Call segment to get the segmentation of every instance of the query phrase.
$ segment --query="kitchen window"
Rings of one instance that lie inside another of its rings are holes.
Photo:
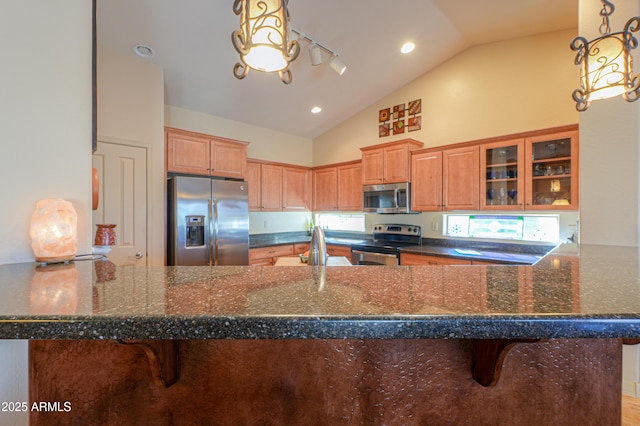
[[[454,214],[444,214],[443,219],[443,235],[451,237],[531,241],[557,243],[559,239],[559,215],[476,215]]]

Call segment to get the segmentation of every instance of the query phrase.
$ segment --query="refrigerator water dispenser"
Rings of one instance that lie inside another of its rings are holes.
[[[201,247],[205,245],[205,216],[195,216],[186,216],[186,247]]]

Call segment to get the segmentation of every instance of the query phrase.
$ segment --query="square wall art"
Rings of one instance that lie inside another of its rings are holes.
[[[417,99],[408,102],[396,105],[395,106],[379,110],[378,124],[379,126],[379,137],[386,137],[393,133],[395,135],[405,133],[405,129],[410,132],[421,129],[421,99]]]

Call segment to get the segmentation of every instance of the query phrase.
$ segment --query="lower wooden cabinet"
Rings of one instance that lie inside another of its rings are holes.
[[[411,253],[400,253],[400,265],[470,265],[473,263],[469,260],[465,260],[438,256],[434,256]]]
[[[327,244],[327,253],[331,256],[343,256],[348,258],[346,259],[351,259],[351,250],[350,246],[339,245],[331,244]]]
[[[285,244],[265,247],[253,248],[249,250],[249,265],[254,266],[273,266],[279,257],[286,257],[297,256],[309,250],[311,244],[307,243],[297,243],[293,244]]]
[[[294,254],[299,255],[297,254],[301,254],[309,250],[310,248],[310,243],[295,243],[293,247]]]
[[[284,245],[279,245],[255,248],[249,249],[249,265],[254,266],[273,266],[277,260],[278,257],[290,256],[294,255],[294,244],[282,244]]]
[[[504,263],[484,260],[468,260],[442,256],[435,256],[412,253],[400,253],[400,265],[406,266],[415,265],[504,265]]]

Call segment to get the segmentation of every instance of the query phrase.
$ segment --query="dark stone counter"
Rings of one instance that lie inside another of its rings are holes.
[[[467,260],[474,260],[501,263],[502,264],[529,265],[533,265],[545,256],[542,254],[528,254],[519,252],[503,251],[496,251],[499,249],[483,249],[456,247],[429,245],[421,246],[409,246],[401,248],[399,252],[412,253],[433,256],[437,256]]]
[[[256,248],[263,247],[286,244],[309,243],[312,237],[305,232],[284,232],[280,233],[258,234],[250,234],[250,248]],[[326,231],[325,236],[326,242],[330,244],[350,246],[351,245],[371,241],[371,235],[362,233],[350,232]]]
[[[76,262],[69,265],[43,267],[27,264],[0,265],[0,339],[370,339],[457,338],[489,339],[524,338],[640,338],[639,251],[635,248],[582,245],[579,254],[563,253],[560,248],[532,266],[514,266],[328,267],[323,285],[313,267],[117,267],[108,261]]]
[[[399,249],[403,252],[470,260],[480,260],[505,264],[524,265],[531,265],[537,262],[556,246],[550,245],[470,241],[457,239],[444,239],[422,238],[422,245],[409,246]],[[255,248],[285,244],[306,243],[310,242],[310,237],[304,232],[284,232],[286,233],[255,234],[250,236],[250,248]],[[350,232],[326,231],[326,242],[329,244],[349,246],[356,244],[371,243],[373,237],[369,234]]]

